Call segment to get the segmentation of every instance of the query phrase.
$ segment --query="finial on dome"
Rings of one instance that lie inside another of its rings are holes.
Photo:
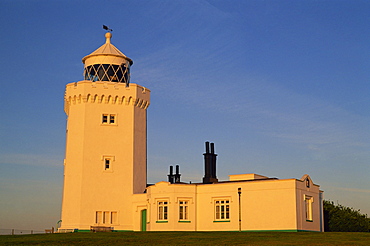
[[[112,33],[108,32],[105,34],[106,40],[106,44],[110,44],[112,42],[110,40],[112,36]]]
[[[109,44],[111,43],[110,40],[112,36],[111,32],[114,31],[108,27],[109,26],[103,25],[103,29],[107,30],[108,31],[105,35],[106,39],[106,43]]]

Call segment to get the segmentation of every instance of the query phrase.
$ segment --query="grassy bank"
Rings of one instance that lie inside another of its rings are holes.
[[[21,244],[26,245],[370,245],[370,233],[336,233],[332,232],[322,233],[298,232],[209,232],[119,232],[97,233],[81,233],[55,234],[21,235],[12,235],[0,236],[0,245],[17,245]]]

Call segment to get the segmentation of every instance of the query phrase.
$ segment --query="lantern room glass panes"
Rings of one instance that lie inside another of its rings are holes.
[[[84,78],[85,80],[96,81],[108,81],[113,82],[124,83],[129,84],[130,76],[130,68],[129,64],[124,63],[120,65],[106,64],[96,64],[89,66],[86,67],[84,71]]]

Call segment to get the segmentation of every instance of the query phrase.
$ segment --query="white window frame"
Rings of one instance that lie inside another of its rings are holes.
[[[159,200],[161,201],[157,201],[157,221],[168,221],[168,206],[169,204],[168,200]]]
[[[183,200],[179,200],[179,221],[189,221],[189,205],[190,201],[189,200],[185,200],[181,199]]]
[[[305,213],[305,217],[307,222],[313,222],[313,208],[312,204],[313,202],[313,198],[312,196],[304,195],[304,202],[305,210],[304,208]]]
[[[230,199],[228,198],[224,198],[220,199],[214,199],[214,221],[230,221]]]

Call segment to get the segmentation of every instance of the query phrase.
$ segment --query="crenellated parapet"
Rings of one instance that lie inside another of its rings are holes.
[[[112,104],[126,106],[132,106],[141,108],[145,110],[147,109],[150,103],[150,90],[146,88],[136,84],[132,84],[128,87],[123,83],[106,82],[100,81],[94,82],[85,80],[78,82],[67,84],[64,99],[65,103],[64,107],[67,114],[71,105],[86,103],[101,104]]]

